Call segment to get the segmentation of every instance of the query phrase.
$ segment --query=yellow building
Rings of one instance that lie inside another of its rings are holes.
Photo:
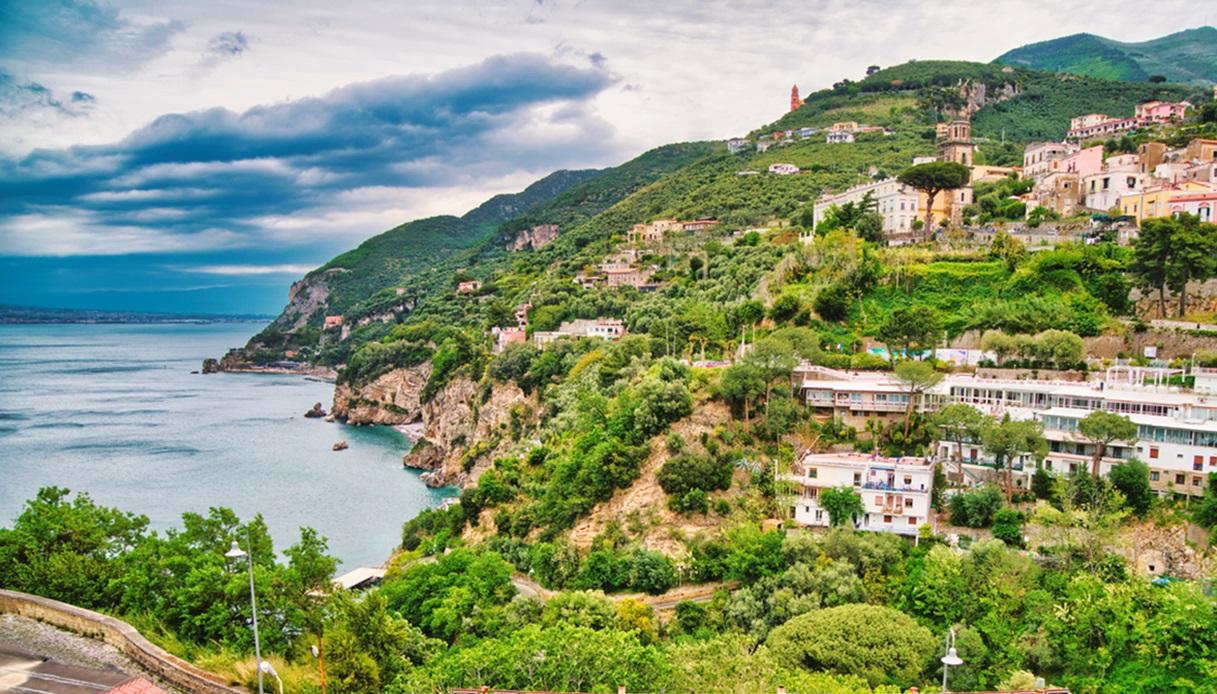
[[[1145,219],[1149,218],[1170,216],[1170,202],[1172,197],[1211,190],[1208,184],[1196,181],[1186,181],[1173,185],[1155,186],[1139,192],[1120,197],[1119,204],[1122,215],[1134,217],[1138,225]]]

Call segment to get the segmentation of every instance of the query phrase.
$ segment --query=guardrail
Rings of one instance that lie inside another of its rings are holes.
[[[0,590],[0,613],[9,613],[32,619],[112,645],[146,671],[171,686],[185,692],[204,694],[249,694],[246,689],[229,685],[225,679],[195,666],[165,651],[149,641],[132,626],[118,619],[69,604],[38,596],[7,590]]]

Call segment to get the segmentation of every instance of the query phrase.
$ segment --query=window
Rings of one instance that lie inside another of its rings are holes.
[[[1185,475],[1181,474],[1175,474],[1175,483],[1180,485],[1185,484]]]
[[[807,472],[807,477],[814,479],[818,476],[818,468],[809,468]]]
[[[884,518],[884,522],[887,523],[891,523],[893,519],[894,518],[890,515],[885,515]]]
[[[1210,467],[1217,467],[1217,456],[1210,456],[1209,459],[1209,463]]]
[[[912,483],[912,477],[909,475],[905,475],[903,479],[903,483],[906,485],[911,485]]]
[[[1155,459],[1159,458],[1159,449],[1155,447],[1150,448],[1149,456],[1151,459]]]
[[[904,505],[909,508],[912,508],[914,505],[914,500],[911,498],[906,497],[904,500]]]
[[[1193,476],[1192,481],[1192,486],[1196,487],[1200,487],[1202,484],[1202,478],[1198,476]]]
[[[1193,462],[1193,471],[1202,471],[1204,461],[1204,457],[1199,455],[1195,455]]]
[[[853,476],[853,481],[855,486],[860,485],[861,483],[861,472],[855,472]]]
[[[1151,471],[1150,474],[1150,480],[1154,482],[1160,481],[1159,480],[1159,476],[1160,478],[1159,472],[1155,471]]]
[[[917,518],[915,517],[909,517],[908,520],[908,525],[913,526],[917,525]]]

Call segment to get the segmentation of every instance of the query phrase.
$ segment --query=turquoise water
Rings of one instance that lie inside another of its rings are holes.
[[[0,526],[7,526],[42,485],[56,485],[87,492],[98,502],[147,515],[154,529],[176,526],[185,510],[204,513],[212,506],[228,506],[244,518],[262,512],[280,550],[297,540],[299,526],[312,526],[329,539],[331,551],[348,568],[382,563],[399,540],[401,524],[426,507],[437,505],[446,493],[426,488],[415,472],[402,468],[401,457],[410,445],[396,430],[386,427],[353,427],[300,416],[316,402],[331,405],[332,385],[299,377],[257,374],[191,374],[205,357],[221,355],[230,347],[242,344],[262,326],[242,323],[206,325],[0,325]],[[350,449],[333,453],[330,446],[340,438],[349,441]]]

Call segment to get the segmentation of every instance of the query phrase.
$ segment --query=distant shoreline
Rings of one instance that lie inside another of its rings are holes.
[[[217,314],[161,313],[88,309],[71,309],[0,305],[0,325],[66,324],[209,324],[270,322],[275,316],[257,314]]]

